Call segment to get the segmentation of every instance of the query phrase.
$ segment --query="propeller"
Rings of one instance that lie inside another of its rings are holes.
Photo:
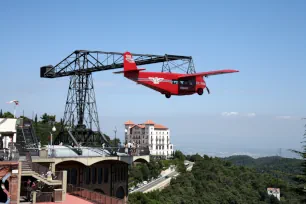
[[[208,87],[206,87],[208,94],[210,94],[210,91]]]

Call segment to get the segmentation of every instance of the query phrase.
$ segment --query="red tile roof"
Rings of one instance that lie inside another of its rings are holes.
[[[150,124],[154,125],[155,124],[152,120],[148,120],[143,124]]]
[[[141,125],[137,125],[141,128],[145,128],[145,125],[139,124]]]
[[[130,120],[126,122],[125,125],[134,125],[130,128],[136,127],[134,126],[138,126],[140,128],[145,128],[145,125],[154,125],[154,128],[157,129],[163,129],[167,130],[168,128],[160,124],[156,124],[151,120],[147,120],[145,123],[141,124],[135,124],[131,121]]]
[[[157,129],[168,129],[168,128],[162,125],[158,124],[154,124],[154,128]]]
[[[134,123],[130,120],[129,120],[123,124],[127,125],[134,125]]]
[[[137,124],[139,125],[134,125],[130,128],[135,128],[133,127],[138,126],[140,128],[145,128],[145,126],[141,124]]]

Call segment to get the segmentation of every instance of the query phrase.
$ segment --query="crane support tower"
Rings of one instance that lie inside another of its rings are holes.
[[[123,53],[115,52],[94,51],[82,50],[76,50],[67,57],[54,66],[50,65],[44,66],[40,68],[40,78],[49,78],[70,77],[70,80],[63,121],[62,128],[59,134],[54,140],[54,144],[58,144],[60,143],[87,146],[101,146],[103,143],[108,145],[108,141],[104,134],[100,130],[100,126],[94,90],[94,86],[92,74],[94,72],[123,68]],[[185,73],[194,74],[195,70],[192,57],[188,56],[169,55],[133,54],[136,65],[145,65],[158,63],[162,63],[162,72],[171,72],[175,69],[179,69]]]

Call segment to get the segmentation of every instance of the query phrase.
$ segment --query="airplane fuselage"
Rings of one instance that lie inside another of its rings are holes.
[[[179,79],[179,76],[182,76],[182,74],[176,73],[154,72],[128,72],[123,74],[125,77],[137,83],[150,88],[159,92],[166,95],[190,95],[196,93],[202,96],[203,91],[206,86],[205,82],[202,76],[192,76],[187,78]]]

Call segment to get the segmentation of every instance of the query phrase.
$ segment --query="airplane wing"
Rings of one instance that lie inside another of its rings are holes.
[[[202,76],[207,77],[212,75],[227,74],[231,73],[240,72],[237,70],[233,70],[227,69],[229,70],[217,70],[215,71],[201,72],[193,74],[185,74],[178,77],[179,78],[191,77],[196,76]]]
[[[141,71],[147,70],[143,68],[139,68],[141,69],[131,70],[127,70],[121,71],[113,72],[114,74],[118,74],[130,72]]]

